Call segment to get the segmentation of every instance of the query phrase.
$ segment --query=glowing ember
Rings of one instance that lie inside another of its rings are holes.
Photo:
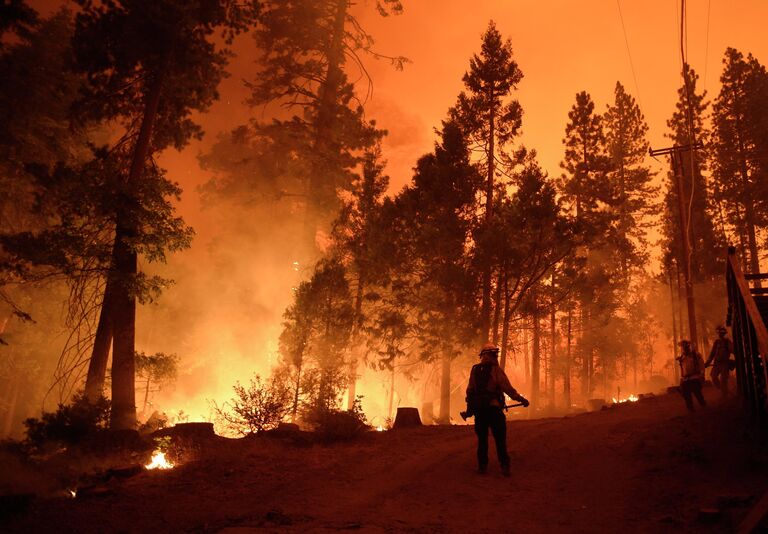
[[[76,494],[76,490],[69,490],[69,491],[71,498],[76,498],[77,492]]]
[[[612,402],[615,404],[621,403],[632,402],[637,402],[640,398],[636,395],[631,395],[627,398],[623,399],[612,398]]]
[[[383,426],[381,425],[380,425],[376,428],[376,432],[377,431],[381,432],[385,430]]]
[[[170,469],[174,467],[174,464],[170,463],[165,457],[165,453],[159,451],[155,451],[152,456],[151,462],[144,467],[149,470],[154,469]]]

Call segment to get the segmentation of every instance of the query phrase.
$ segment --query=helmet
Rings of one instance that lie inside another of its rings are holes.
[[[691,343],[689,340],[685,339],[682,339],[678,344],[682,347],[690,347]]]
[[[498,354],[500,350],[499,347],[494,344],[489,342],[489,343],[484,344],[480,352],[481,355],[486,354]]]

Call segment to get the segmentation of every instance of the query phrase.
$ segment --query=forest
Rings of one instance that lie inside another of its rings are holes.
[[[416,407],[424,424],[460,425],[470,370],[486,342],[499,348],[499,365],[531,406],[508,413],[510,420],[565,416],[664,392],[680,382],[679,341],[688,340],[706,359],[720,325],[732,326],[726,278],[729,246],[744,273],[760,274],[768,243],[768,70],[752,50],[733,47],[717,50],[719,71],[701,74],[689,60],[684,5],[677,40],[669,46],[677,85],[665,93],[665,124],[647,120],[632,59],[641,44],[621,41],[621,67],[633,69],[595,87],[588,76],[558,80],[571,100],[554,123],[525,109],[540,69],[533,53],[519,54],[514,19],[488,16],[463,42],[451,79],[457,90],[442,105],[441,118],[416,133],[407,100],[389,114],[376,85],[425,67],[409,55],[420,49],[405,35],[382,47],[375,30],[422,8],[402,0],[1,0],[0,19],[0,435],[35,456],[52,441],[72,444],[90,432],[136,431],[146,434],[180,423],[213,423],[216,433],[233,439],[291,427],[333,438],[392,428],[398,408]],[[557,147],[556,166],[525,135],[545,122],[549,145]]]
[[[653,498],[617,500],[621,509],[593,524],[563,503],[566,519],[538,518],[536,492],[517,497],[529,531],[615,531],[636,515],[664,529],[725,523],[726,511],[756,500],[731,497],[713,513],[691,495],[707,495],[707,475],[678,475],[667,458],[689,469],[711,462],[724,472],[724,491],[758,491],[768,460],[736,438],[743,417],[765,429],[766,290],[762,288],[768,243],[768,81],[765,41],[757,26],[738,26],[749,16],[705,3],[677,2],[663,62],[648,68],[654,38],[637,33],[639,10],[618,1],[570,51],[529,42],[540,31],[520,21],[530,16],[551,17],[554,30],[568,23],[569,5],[559,19],[542,6],[446,3],[444,27],[427,4],[396,0],[0,0],[0,439],[0,459],[20,474],[0,479],[0,520],[29,504],[25,491],[54,498],[17,531],[52,528],[62,518],[81,531],[212,530],[239,525],[286,530],[361,528],[362,523],[403,530],[464,531],[473,524],[468,515],[452,516],[433,486],[419,491],[438,516],[431,524],[410,500],[392,508],[404,521],[395,526],[369,514],[407,479],[414,489],[431,477],[458,496],[473,492],[427,459],[432,442],[434,458],[454,465],[459,446],[469,448],[463,412],[470,372],[484,346],[495,347],[500,368],[525,401],[501,420],[529,436],[513,446],[513,463],[530,476],[535,460],[553,467],[535,479],[592,509],[592,495],[556,477],[573,468],[602,491],[616,493],[600,469],[637,470],[631,491]],[[706,359],[721,330],[734,339],[736,396],[711,409],[709,426],[681,417],[684,340]],[[173,504],[131,527],[109,516],[109,505],[155,507],[179,482],[191,486],[189,502],[210,484],[225,488],[216,505],[176,518]],[[314,511],[310,496],[327,482],[327,472],[337,472],[338,494],[355,510]],[[302,497],[285,509],[272,506],[278,470],[290,473]],[[230,477],[262,491],[250,504],[259,514],[242,516]],[[167,468],[165,455],[182,468],[169,479],[147,478],[137,457]],[[56,498],[103,498],[86,520]],[[344,458],[354,458],[367,478],[397,466],[360,492]],[[425,428],[397,435],[396,418],[414,408]],[[601,56],[578,56],[592,38]],[[715,463],[715,447],[729,451],[730,463]],[[657,496],[651,478],[670,476]],[[685,494],[680,511],[665,503]],[[698,56],[704,26],[707,52]]]

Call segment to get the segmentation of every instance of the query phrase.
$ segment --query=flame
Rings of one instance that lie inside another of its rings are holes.
[[[630,396],[624,399],[619,398],[619,399],[613,397],[611,401],[615,404],[629,402],[636,402],[640,399],[637,395],[630,395]]]
[[[144,467],[149,470],[154,469],[170,469],[174,467],[174,464],[168,461],[165,457],[165,453],[164,453],[156,449],[152,456],[151,462]]]
[[[381,432],[385,430],[385,428],[381,425],[379,425],[376,429],[376,431]]]

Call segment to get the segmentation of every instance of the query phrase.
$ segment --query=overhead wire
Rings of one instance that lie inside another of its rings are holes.
[[[708,0],[707,15],[706,29],[705,50],[704,70],[703,75],[703,84],[702,89],[706,92],[707,84],[708,60],[709,42],[710,26],[711,4],[711,0]]]
[[[686,283],[689,284],[692,276],[691,265],[692,260],[693,246],[690,242],[690,229],[692,217],[692,207],[695,189],[695,130],[693,122],[693,114],[692,91],[690,87],[689,68],[687,58],[688,41],[687,22],[687,11],[686,0],[681,0],[680,29],[680,43],[681,59],[683,67],[682,71],[686,100],[686,120],[688,128],[688,136],[691,176],[691,190],[688,205],[687,221],[684,229],[687,235],[688,249],[684,253],[688,256],[687,267],[687,278]],[[681,164],[681,171],[685,171],[684,170]],[[685,177],[681,175],[680,179]]]
[[[627,53],[637,95],[638,104],[642,114],[643,107],[641,95],[633,61],[624,19],[620,2],[620,0],[616,0],[616,2],[623,32]]]

